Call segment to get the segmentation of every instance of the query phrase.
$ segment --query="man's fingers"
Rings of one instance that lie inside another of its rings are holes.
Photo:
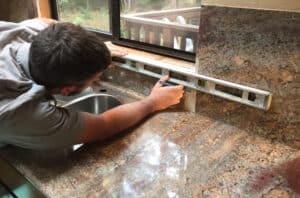
[[[159,81],[158,80],[154,87],[155,88],[159,88],[163,86],[161,82],[162,81],[167,81],[169,78],[169,76],[165,76],[161,77]]]
[[[127,55],[129,54],[127,53],[129,52],[118,49],[109,49],[111,53],[111,56],[114,57],[121,57]]]
[[[169,78],[169,76],[167,75],[162,77],[161,76],[160,81],[167,81]]]
[[[180,85],[176,85],[178,86],[171,86],[161,88],[163,89],[168,89],[174,91],[172,92],[180,93],[182,96],[184,93],[184,88],[183,90],[184,86]]]
[[[182,90],[184,90],[184,86],[182,85],[178,85],[178,89],[179,88]]]
[[[105,42],[106,45],[110,52],[112,57],[121,57],[129,54],[128,53],[128,52],[121,48],[115,45],[110,42]]]
[[[166,87],[164,88],[174,89],[175,90],[184,92],[184,86],[182,85],[175,85],[177,86],[172,86]]]

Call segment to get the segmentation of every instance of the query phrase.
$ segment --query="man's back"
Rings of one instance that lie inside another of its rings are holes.
[[[38,20],[29,20],[21,23],[0,22],[0,145],[11,144],[23,147],[36,149],[60,147],[66,144],[73,144],[73,138],[78,136],[82,129],[82,120],[78,113],[56,107],[50,104],[49,99],[49,94],[45,87],[37,84],[32,79],[29,69],[29,55],[31,38],[37,34],[40,30],[44,29],[47,25]],[[78,129],[68,127],[73,123]]]

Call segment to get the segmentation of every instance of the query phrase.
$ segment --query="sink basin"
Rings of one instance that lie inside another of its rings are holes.
[[[81,92],[75,95],[70,96],[54,95],[54,98],[59,102],[64,102],[64,103],[72,101],[75,99],[88,95],[92,94],[96,94],[95,93],[92,87],[89,87],[87,88]]]
[[[82,96],[78,98],[71,101],[64,105],[61,106],[69,109],[73,109],[78,111],[91,113],[96,114],[100,114],[104,112],[117,106],[121,105],[121,103],[118,99],[111,95],[105,94],[91,94],[83,96]],[[77,144],[72,146],[71,151],[75,151],[82,147],[85,144]]]
[[[100,114],[108,110],[117,106],[121,105],[121,103],[118,99],[111,95],[105,94],[88,94],[90,95],[83,96],[73,100],[62,106],[63,107],[70,109],[74,109],[79,111],[92,113],[95,114]]]

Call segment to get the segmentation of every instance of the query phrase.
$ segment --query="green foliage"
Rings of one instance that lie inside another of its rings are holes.
[[[201,0],[121,0],[121,5],[123,14],[124,13],[128,13],[128,12],[132,13],[141,12],[155,11],[168,9],[183,8],[201,6]]]
[[[184,7],[194,7],[201,6],[201,0],[194,0],[192,1],[185,1],[184,3]]]
[[[168,1],[169,0],[144,0],[142,1],[136,1],[136,5],[137,11],[154,10],[161,10],[164,6],[165,8],[165,6]]]
[[[89,10],[81,8],[77,15],[73,21],[74,23],[79,24],[83,24],[88,20],[92,19],[91,14],[91,12]]]
[[[105,7],[106,7],[107,9],[109,0],[57,0],[58,4],[59,7],[63,9],[72,9],[80,7],[88,9],[97,9]]]
[[[59,7],[65,7],[69,5],[71,1],[72,0],[58,0],[57,2]]]
[[[70,22],[77,24],[79,24],[83,26],[88,27],[100,29],[105,31],[109,31],[110,29],[110,24],[108,4],[109,0],[57,0],[59,11],[59,16],[61,21]]]

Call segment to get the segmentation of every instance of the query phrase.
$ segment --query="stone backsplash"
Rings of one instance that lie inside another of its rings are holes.
[[[300,13],[294,13],[248,9],[216,7],[204,7],[201,13],[201,22],[199,32],[199,41],[198,56],[200,72],[206,75],[255,87],[268,90],[272,90],[279,86],[290,86],[290,88],[296,88],[294,83],[298,80],[296,75],[300,73]]]
[[[203,7],[201,14],[201,21],[199,31],[199,44],[197,57],[199,66],[200,73],[209,76],[242,84],[272,92],[273,98],[271,109],[266,112],[204,94],[199,94],[198,107],[200,113],[205,113],[212,117],[223,119],[231,124],[245,128],[247,128],[254,133],[260,133],[267,138],[282,141],[286,141],[299,148],[300,146],[300,90],[300,13],[235,8],[219,7],[209,7]]]

